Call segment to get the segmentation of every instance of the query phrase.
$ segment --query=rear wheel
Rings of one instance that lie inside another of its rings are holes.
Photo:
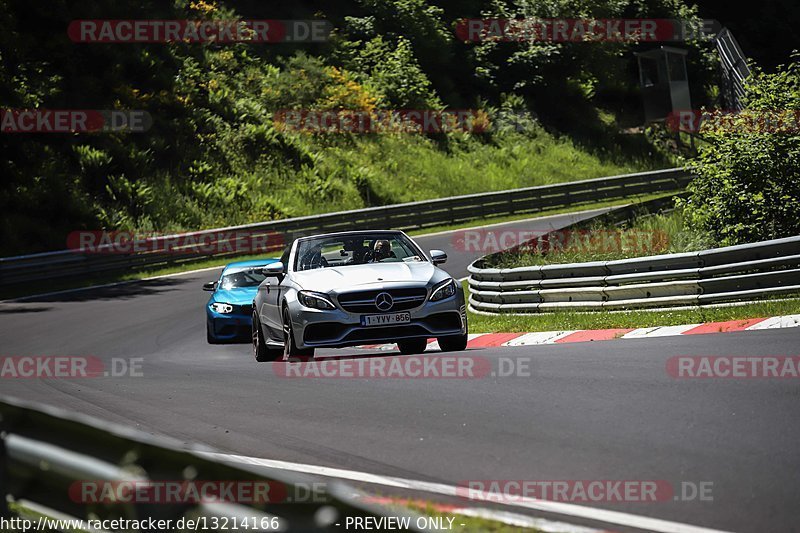
[[[424,352],[427,346],[427,339],[423,338],[419,339],[410,339],[398,341],[398,347],[401,353],[405,355],[416,354]]]
[[[466,349],[468,340],[468,335],[466,334],[441,337],[437,339],[442,352],[458,351],[462,351]]]
[[[254,357],[257,362],[268,362],[277,359],[281,354],[280,350],[269,349],[265,343],[257,313],[255,311],[252,316],[252,339],[253,353]]]
[[[314,357],[314,348],[309,348],[301,349],[297,347],[294,336],[289,311],[287,307],[283,307],[283,321],[284,342],[283,359],[286,361],[290,361],[296,359],[306,359]]]

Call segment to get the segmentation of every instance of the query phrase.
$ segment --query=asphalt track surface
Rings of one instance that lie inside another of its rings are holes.
[[[595,503],[591,506],[725,530],[748,532],[800,530],[800,449],[800,393],[796,379],[678,380],[666,374],[666,359],[678,355],[799,355],[800,330],[789,329],[509,348],[474,349],[465,355],[489,360],[494,370],[501,360],[530,361],[531,375],[474,379],[321,379],[281,377],[274,364],[255,364],[246,343],[211,346],[205,343],[202,282],[215,278],[218,270],[180,276],[0,304],[1,355],[92,355],[107,361],[113,358],[142,358],[142,376],[67,380],[2,379],[2,393],[45,403],[192,442],[205,443],[225,452],[456,485],[466,480],[666,480],[679,487],[681,482],[712,481],[713,502]],[[423,247],[444,249],[452,256],[447,268],[456,278],[466,274],[467,254],[453,253],[451,233],[416,238]],[[357,349],[319,350],[319,356],[401,357]],[[540,222],[557,228],[573,221],[577,215],[563,215]]]

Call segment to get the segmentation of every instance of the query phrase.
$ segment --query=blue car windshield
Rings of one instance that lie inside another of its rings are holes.
[[[223,275],[222,279],[220,283],[220,289],[225,290],[243,287],[257,287],[265,278],[260,266],[255,268],[246,270],[242,270]]]

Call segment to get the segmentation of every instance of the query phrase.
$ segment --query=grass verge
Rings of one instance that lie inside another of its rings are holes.
[[[640,310],[625,312],[562,312],[522,315],[485,315],[469,312],[470,332],[475,333],[502,332],[527,332],[592,329],[630,328],[666,326],[736,320],[796,314],[800,314],[800,299],[782,299],[786,298],[800,298],[800,294],[784,296],[780,299],[766,300],[738,306],[684,310],[668,310],[648,311]],[[465,279],[463,283],[467,299],[469,290]]]
[[[525,266],[553,264],[563,264],[596,261],[606,261],[672,253],[680,253],[712,248],[717,245],[710,236],[687,227],[682,213],[678,209],[666,214],[654,214],[642,216],[620,227],[599,222],[587,228],[576,231],[558,232],[549,239],[538,239],[535,244],[526,249],[514,250],[488,258],[488,265],[500,268],[511,268]]]
[[[31,522],[28,528],[21,527],[15,528],[11,527],[7,528],[0,528],[0,533],[25,533],[34,530],[40,533],[89,533],[88,531],[76,528],[60,530],[47,526],[49,522],[43,521],[39,529],[39,519],[45,519],[55,521],[53,517],[40,513],[22,505],[13,502],[8,504],[11,519],[16,518],[20,520],[27,520]]]
[[[533,213],[520,214],[480,218],[455,224],[448,224],[421,229],[406,232],[412,236],[462,229],[480,227],[491,224],[499,224],[516,221],[577,212],[624,205],[635,202],[639,203],[664,197],[673,196],[673,193],[660,193],[643,195],[586,204],[580,204],[568,207],[548,209]]]
[[[410,500],[396,499],[388,506],[400,509],[405,508],[426,516],[445,519],[443,526],[447,527],[449,519],[453,519],[452,524],[452,531],[458,531],[458,533],[542,533],[539,529],[507,524],[499,521],[479,517],[475,517],[454,513],[449,513],[432,503],[419,500]]]
[[[456,530],[460,533],[542,533],[539,529],[514,526],[497,521],[478,517],[472,517],[460,514],[448,513],[438,509],[434,503],[419,501],[410,501],[398,499],[388,505],[389,509],[408,510],[430,517],[444,519],[443,523],[446,528],[449,524],[448,519],[452,519],[452,530]],[[40,517],[53,520],[53,517],[47,516],[12,502],[9,507],[12,517],[31,521],[32,528],[36,528]],[[1,528],[0,533],[16,533],[23,532],[23,529]],[[60,530],[44,527],[39,532],[44,533],[60,533]],[[89,533],[81,529],[67,529],[66,532],[73,533]],[[415,524],[414,519],[410,523]]]

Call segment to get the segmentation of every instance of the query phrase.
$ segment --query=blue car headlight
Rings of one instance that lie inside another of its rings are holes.
[[[309,308],[325,310],[326,309],[334,309],[335,307],[327,295],[321,293],[309,291],[298,291],[298,301],[304,306]]]
[[[453,296],[456,292],[456,284],[455,279],[451,278],[442,282],[441,282],[434,287],[431,293],[429,300],[432,301],[438,301]]]
[[[234,307],[232,304],[219,302],[215,302],[210,304],[210,308],[214,311],[221,314],[228,314],[233,312]]]

